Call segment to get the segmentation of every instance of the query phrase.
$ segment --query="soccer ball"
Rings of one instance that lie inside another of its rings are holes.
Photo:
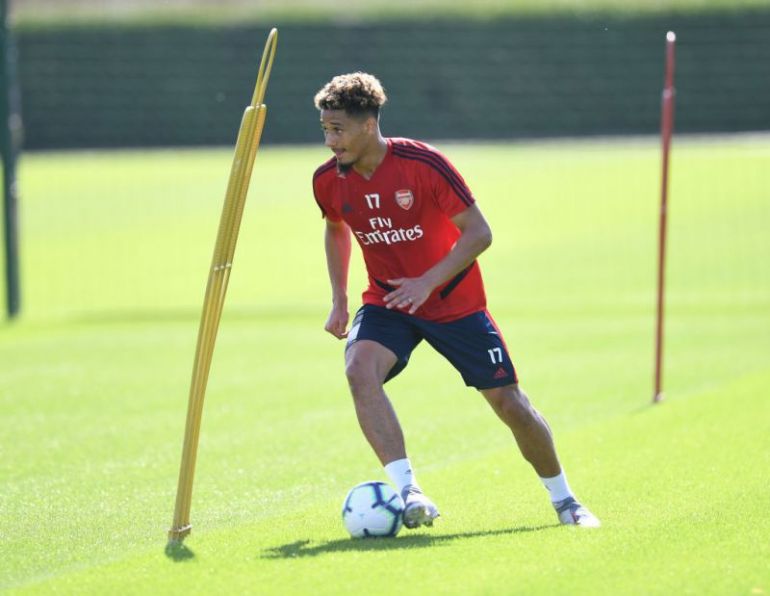
[[[342,509],[342,517],[344,525],[353,538],[395,536],[402,527],[402,516],[404,504],[401,498],[391,486],[385,483],[377,481],[369,481],[357,485],[350,490],[344,502]]]

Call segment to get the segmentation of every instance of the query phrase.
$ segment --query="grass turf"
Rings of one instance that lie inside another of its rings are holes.
[[[225,151],[30,155],[21,163],[25,318],[0,328],[0,415],[3,421],[0,466],[0,587],[24,593],[181,592],[342,593],[349,592],[556,593],[762,593],[770,590],[764,476],[770,452],[768,401],[761,397],[770,377],[770,282],[768,270],[767,140],[677,141],[673,156],[666,403],[650,408],[658,152],[656,143],[548,143],[528,145],[442,145],[467,178],[496,233],[495,244],[482,258],[492,310],[505,333],[526,388],[550,422],[573,486],[605,523],[599,531],[582,532],[556,526],[542,489],[491,412],[440,358],[423,345],[408,370],[390,386],[420,479],[444,513],[434,530],[404,531],[395,540],[353,541],[345,537],[338,513],[345,491],[359,481],[383,476],[357,428],[340,367],[340,346],[321,331],[328,303],[319,216],[308,191],[308,176],[325,155],[324,149],[263,149],[258,159],[207,396],[193,504],[194,531],[185,548],[164,554],[165,529],[170,525],[197,319],[231,152]],[[351,279],[351,302],[364,282],[359,269]]]

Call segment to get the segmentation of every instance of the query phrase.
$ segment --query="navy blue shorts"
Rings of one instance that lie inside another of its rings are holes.
[[[399,374],[407,365],[412,351],[424,339],[450,362],[460,373],[466,385],[480,389],[494,388],[518,382],[516,372],[503,339],[493,320],[486,311],[480,311],[454,321],[440,323],[426,320],[397,311],[374,305],[364,305],[357,312],[348,335],[347,348],[361,340],[371,340],[383,345],[396,355],[397,361],[386,377],[385,382]]]

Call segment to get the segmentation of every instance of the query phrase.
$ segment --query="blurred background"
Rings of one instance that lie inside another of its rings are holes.
[[[270,90],[271,119],[263,140],[267,143],[305,143],[319,140],[311,94],[335,73],[363,69],[379,74],[391,97],[384,123],[391,129],[422,139],[513,139],[560,136],[655,134],[659,126],[659,104],[665,32],[675,30],[679,36],[676,129],[682,133],[768,130],[770,122],[770,2],[754,0],[682,0],[633,2],[624,0],[483,0],[479,2],[376,0],[343,5],[329,0],[274,1],[138,0],[8,0],[18,48],[25,148],[32,150],[70,148],[229,145],[251,86],[256,58],[270,26],[281,28],[281,61],[272,78]]]

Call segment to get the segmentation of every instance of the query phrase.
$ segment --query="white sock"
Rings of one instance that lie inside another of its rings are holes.
[[[391,462],[384,466],[385,471],[390,479],[396,486],[399,494],[401,494],[404,488],[411,485],[419,488],[413,472],[411,464],[408,458],[404,458]]]
[[[540,478],[544,486],[549,491],[552,504],[574,496],[568,484],[564,471],[561,471],[559,475],[548,478]]]

